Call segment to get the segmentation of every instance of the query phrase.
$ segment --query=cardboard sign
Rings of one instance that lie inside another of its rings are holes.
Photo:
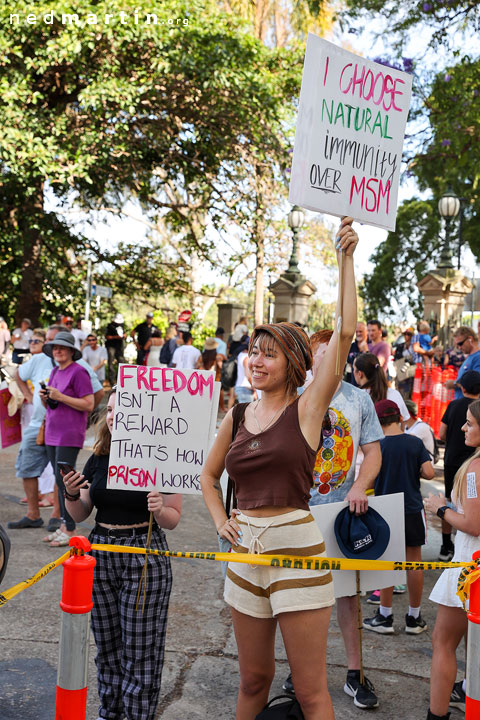
[[[17,411],[13,416],[9,416],[8,411],[8,404],[12,396],[7,388],[0,389],[0,433],[1,447],[5,448],[20,442],[22,438],[21,429],[21,418],[20,411]]]
[[[388,524],[390,529],[390,541],[384,553],[377,560],[405,561],[404,505],[403,492],[389,495],[374,497],[369,497],[369,506],[376,510],[385,520]],[[339,512],[348,504],[343,502],[312,506],[310,510],[322,532],[325,542],[327,558],[340,558],[344,556],[337,543],[334,528],[335,519]],[[406,583],[406,571],[361,571],[360,573],[360,586],[362,591],[369,591]],[[354,570],[332,571],[334,586],[335,597],[353,596],[356,592],[356,574]]]
[[[412,76],[398,70],[364,59],[314,35],[308,34],[294,149],[289,198],[290,202],[305,208],[338,216],[351,216],[357,221],[390,230],[395,229],[399,177],[405,128],[410,104]]]
[[[214,439],[220,384],[214,380],[214,373],[208,371],[150,367],[122,364],[119,368],[107,487],[113,489],[144,491],[156,490],[172,493],[201,494],[199,478],[209,449]]]

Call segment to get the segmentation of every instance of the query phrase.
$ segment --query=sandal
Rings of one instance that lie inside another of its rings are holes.
[[[62,531],[59,531],[58,534],[55,539],[51,542],[49,546],[54,548],[68,546],[71,536]]]
[[[39,501],[38,503],[39,507],[44,508],[53,507],[53,502],[49,501],[49,500],[45,498],[40,500]]]
[[[59,528],[52,532],[42,539],[42,542],[49,543],[57,539],[57,536],[62,532]]]

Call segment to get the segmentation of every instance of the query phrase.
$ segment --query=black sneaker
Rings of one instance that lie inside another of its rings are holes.
[[[454,683],[453,689],[450,697],[449,706],[456,708],[465,712],[465,704],[466,700],[462,685],[463,685],[462,681]]]
[[[419,634],[427,630],[427,625],[420,614],[418,618],[414,618],[413,616],[406,614],[405,619],[406,623],[405,628],[405,632],[408,634]]]
[[[394,634],[393,621],[393,614],[391,614],[387,617],[384,617],[378,610],[376,614],[373,618],[368,618],[363,620],[363,628],[382,634]]]
[[[282,686],[283,690],[289,694],[294,695],[295,695],[295,693],[293,685],[291,672],[285,681]]]
[[[364,709],[376,708],[379,704],[377,697],[375,694],[373,685],[365,675],[363,684],[360,683],[360,671],[349,671],[347,674],[347,678],[344,687],[344,692],[351,697],[353,697],[355,706]]]
[[[453,545],[449,546],[446,546],[442,545],[439,554],[438,559],[443,562],[448,562],[453,558],[454,554],[454,547]]]

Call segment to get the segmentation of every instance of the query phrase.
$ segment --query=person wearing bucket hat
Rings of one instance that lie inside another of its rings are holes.
[[[105,335],[106,340],[105,345],[108,355],[108,381],[112,387],[115,383],[117,366],[124,362],[124,319],[122,314],[117,313],[107,327]]]
[[[66,463],[74,468],[77,456],[84,443],[87,425],[88,413],[94,409],[94,397],[91,379],[87,370],[75,361],[81,359],[81,353],[75,346],[75,337],[69,332],[59,331],[52,341],[45,343],[43,350],[44,354],[51,358],[56,364],[51,373],[48,383],[39,393],[42,402],[46,408],[45,425],[45,446],[48,458],[54,470],[57,484],[61,518],[60,530],[51,541],[51,547],[66,546],[75,529],[75,523],[66,509],[64,495],[65,490],[60,463]]]
[[[358,241],[351,216],[342,220],[337,235],[338,258],[343,260],[344,284],[337,307],[337,320],[343,314],[343,323],[335,322],[335,330],[326,352],[322,370],[299,397],[297,389],[305,383],[307,371],[312,368],[312,352],[308,337],[302,328],[288,322],[260,324],[253,329],[248,350],[248,364],[254,389],[261,390],[261,400],[238,405],[244,418],[230,410],[225,416],[201,474],[201,484],[204,498],[219,536],[232,543],[231,553],[266,553],[273,552],[306,553],[319,558],[326,556],[323,537],[309,509],[313,470],[321,435],[322,420],[340,379],[356,325],[356,299],[353,253]],[[334,597],[331,573],[327,570],[306,570],[283,567],[258,567],[231,561],[226,572],[224,599],[231,608],[240,665],[240,686],[237,698],[236,718],[254,719],[266,704],[275,669],[275,631],[279,624],[290,663],[297,699],[306,717],[333,720],[334,712],[327,684],[326,657],[327,634]],[[220,479],[225,467],[233,482],[238,509],[228,518],[223,502]],[[233,442],[234,418],[240,420]]]
[[[375,408],[385,436],[381,441],[382,463],[380,472],[375,482],[375,495],[383,495],[404,492],[404,512],[406,555],[406,560],[413,562],[422,561],[421,548],[425,543],[425,515],[420,487],[420,476],[427,479],[433,479],[435,472],[429,455],[422,441],[417,437],[402,432],[400,409],[396,403],[388,399],[375,403]],[[405,633],[410,634],[419,634],[426,630],[427,626],[421,615],[420,609],[423,587],[423,570],[407,570],[407,579],[409,602],[409,609],[405,619]],[[394,633],[392,606],[393,587],[380,589],[380,606],[375,616],[363,621],[363,628],[382,634],[390,634]]]

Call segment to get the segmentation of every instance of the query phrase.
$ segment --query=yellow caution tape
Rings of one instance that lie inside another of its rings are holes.
[[[457,595],[460,599],[465,609],[470,592],[470,588],[473,582],[480,578],[480,559],[468,564],[460,573],[457,583]]]
[[[92,544],[92,550],[156,555],[167,557],[233,562],[263,566],[316,570],[375,570],[380,571],[403,570],[418,570],[456,568],[463,568],[472,563],[458,562],[416,562],[394,561],[362,560],[341,558],[309,557],[298,557],[287,555],[254,554],[229,552],[163,551],[127,546]]]
[[[120,545],[92,544],[91,550],[133,554],[156,555],[165,557],[208,560],[249,564],[257,566],[263,566],[313,570],[372,570],[381,571],[404,570],[443,570],[449,568],[458,568],[462,569],[461,577],[463,584],[459,583],[458,595],[462,598],[460,587],[467,598],[470,584],[480,576],[480,567],[470,562],[417,562],[395,561],[364,560],[340,558],[310,557],[298,557],[287,555],[254,554],[229,552],[164,551]],[[6,602],[47,575],[51,571],[63,564],[76,550],[71,547],[67,552],[56,560],[45,566],[31,577],[21,582],[0,594],[0,607],[6,604]]]
[[[66,553],[56,560],[51,562],[29,578],[17,584],[11,588],[2,592],[0,595],[0,607],[6,604],[6,602],[47,575],[51,571],[65,562],[74,552],[74,548],[70,548]]]

